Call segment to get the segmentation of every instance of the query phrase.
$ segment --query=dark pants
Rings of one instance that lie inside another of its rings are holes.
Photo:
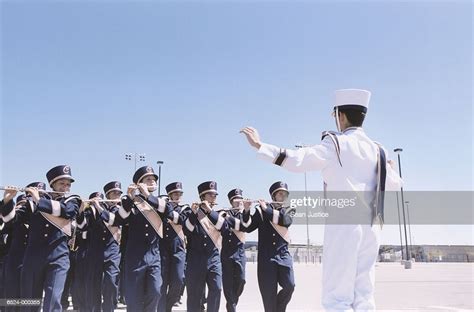
[[[2,288],[4,284],[6,286],[4,289],[5,298],[21,298],[20,293],[20,281],[21,273],[23,262],[23,258],[24,252],[18,254],[11,252],[6,259],[4,273],[4,279],[2,282]],[[20,307],[7,307],[5,311],[20,311]]]
[[[2,299],[6,298],[5,295],[5,287],[4,289],[5,281],[5,261],[6,256],[2,255],[1,257],[0,255],[0,299]],[[5,311],[5,307],[1,307],[0,305],[0,312],[1,312]],[[0,238],[1,240],[1,235]]]
[[[73,284],[75,273],[75,271],[76,253],[70,251],[70,255],[69,257],[70,263],[70,267],[67,274],[64,288],[63,293],[61,299],[61,304],[63,309],[65,310],[68,308],[69,304],[69,294],[73,294]],[[72,300],[74,305],[75,298],[74,297],[76,296],[72,296]]]
[[[159,252],[148,251],[143,259],[136,259],[132,256],[128,256],[133,254],[132,248],[128,248],[125,263],[125,281],[126,286],[125,291],[125,297],[127,305],[127,311],[157,312],[158,304],[161,294],[162,279],[161,276],[161,261]]]
[[[201,303],[206,283],[208,288],[207,305],[207,312],[217,312],[219,309],[222,286],[222,270],[219,255],[213,257],[217,259],[210,259],[203,254],[194,255],[191,251],[188,255],[186,273],[187,305],[187,312],[194,312],[201,311]]]
[[[266,312],[282,311],[286,311],[287,304],[290,302],[295,286],[293,268],[288,266],[280,265],[273,261],[260,261],[259,259],[257,271],[260,292],[263,300],[264,308]],[[279,292],[277,292],[279,284],[282,288]]]
[[[69,254],[66,240],[62,240],[55,248],[41,248],[41,246],[28,246],[25,254],[22,273],[21,274],[21,298],[39,299],[43,297],[43,289],[44,294],[42,311],[62,311],[61,298],[63,291],[68,270],[70,265]],[[21,311],[39,311],[41,307],[26,307]]]
[[[184,276],[185,258],[186,256],[184,251],[173,254],[161,251],[161,268],[163,284],[161,290],[161,296],[158,307],[158,312],[171,311],[173,306],[173,305],[179,301],[184,285]]]
[[[99,254],[97,257],[91,256],[90,263],[88,266],[88,271],[86,274],[86,311],[98,311],[113,312],[117,304],[118,296],[118,277],[120,272],[119,269],[120,255],[117,251],[117,253],[104,261]]]
[[[88,270],[87,259],[87,250],[85,246],[80,246],[76,253],[75,261],[74,278],[72,284],[71,291],[73,300],[73,304],[74,308],[80,311],[85,311],[86,300],[85,298],[87,286],[85,282],[85,275]]]
[[[228,312],[235,311],[239,298],[243,291],[245,283],[245,260],[223,259],[222,262],[222,268],[223,274],[222,278],[224,295],[226,299],[226,308]]]

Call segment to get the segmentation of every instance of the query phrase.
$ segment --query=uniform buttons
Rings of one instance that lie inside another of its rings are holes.
[[[204,242],[204,246],[207,246],[206,242],[205,244]]]
[[[231,234],[233,233],[229,232],[229,236],[233,235]]]
[[[24,242],[24,246],[25,245],[28,243]]]
[[[145,236],[148,236],[150,234],[146,233],[145,232]]]
[[[229,240],[229,244],[231,242],[230,238]]]
[[[169,237],[168,233],[167,235],[166,233],[166,237]]]
[[[45,227],[49,227],[49,224],[46,224]]]
[[[103,232],[105,235],[106,231],[106,230],[104,230]]]
[[[274,233],[271,235],[275,236],[277,234]]]
[[[147,224],[145,224],[145,227],[149,227],[149,225]]]
[[[44,237],[48,237],[48,234],[44,234]]]
[[[105,241],[105,237],[103,237],[102,240]]]
[[[204,235],[204,238],[207,238],[207,235]]]
[[[273,245],[276,245],[276,242],[273,242]]]
[[[27,236],[29,235],[25,235],[25,238],[29,237]]]

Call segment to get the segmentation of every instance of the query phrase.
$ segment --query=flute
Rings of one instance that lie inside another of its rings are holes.
[[[250,200],[239,199],[235,199],[235,201],[240,202],[244,202],[257,203],[257,204],[261,202],[258,200],[252,200],[248,199]],[[285,204],[285,202],[281,202],[275,201],[270,202],[264,201],[266,204]]]
[[[147,188],[149,192],[153,192],[157,190],[157,186],[147,186]],[[128,188],[132,188],[139,192],[139,186],[136,184],[132,184],[128,186],[130,187]]]
[[[204,203],[202,202],[194,202],[190,205],[192,206],[193,205],[198,205],[199,207]],[[218,205],[218,203],[214,203],[208,202],[208,203],[211,207],[214,206]]]
[[[4,186],[0,186],[0,190],[15,190],[18,192],[26,192],[27,188],[16,187],[14,186],[10,187]],[[44,193],[61,194],[63,195],[69,193],[69,192],[50,191],[42,190],[43,189],[38,189],[39,192]]]
[[[121,202],[121,199],[113,199],[115,200],[107,199],[100,199],[96,200],[97,202],[102,203],[116,203]],[[90,203],[96,201],[92,199],[85,199],[87,200],[82,200],[82,202],[86,203]]]
[[[219,210],[221,211],[228,211],[233,210],[231,211],[235,210],[237,211],[240,210],[244,210],[244,208],[242,207],[224,207]]]

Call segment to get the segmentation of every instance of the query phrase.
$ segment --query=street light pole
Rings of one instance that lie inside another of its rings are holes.
[[[161,173],[161,165],[165,163],[162,161],[157,161],[158,167],[158,196],[162,195],[161,194],[161,182],[162,178]]]
[[[403,186],[401,188],[401,200],[403,216],[404,228],[405,239],[406,245],[406,258],[407,262],[410,261],[410,255],[408,249],[408,242],[406,225],[406,221],[404,203],[405,203],[404,199]],[[400,178],[402,178],[400,153],[404,150],[401,148],[398,148],[394,149],[394,152],[397,153],[398,158],[398,162],[399,172]],[[411,266],[406,264],[404,268],[411,268]]]
[[[412,237],[411,230],[411,226],[409,210],[409,201],[406,201],[405,204],[406,204],[407,216],[408,225],[409,233],[410,251],[410,255],[412,254],[413,250]]]
[[[308,207],[309,206],[305,205],[306,211],[306,220],[307,248],[307,262],[309,261],[310,257],[310,247],[309,228],[309,218],[308,213],[309,215]],[[304,176],[305,192],[305,199],[307,196],[307,174],[308,173],[304,172]],[[296,148],[302,148],[308,146],[308,145],[301,144],[299,145],[295,145]]]
[[[400,242],[401,256],[402,261],[403,259],[403,254],[404,256],[403,247],[402,231],[401,228],[400,211],[400,207],[399,203],[398,192],[396,192],[397,204],[398,221],[399,229]]]

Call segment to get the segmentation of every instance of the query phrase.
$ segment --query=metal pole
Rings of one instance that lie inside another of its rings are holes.
[[[134,172],[136,172],[137,168],[136,170],[137,166],[137,153],[135,153],[134,156],[135,170]]]
[[[161,171],[161,165],[165,162],[161,161],[157,161],[158,167],[158,194],[160,197],[161,193],[161,182],[162,178]]]
[[[310,245],[309,230],[309,226],[308,205],[306,205],[306,223],[307,241],[307,258],[309,262],[310,256]],[[307,196],[307,175],[305,171],[304,175],[305,183],[305,199]]]
[[[158,188],[158,194],[160,197],[161,193],[161,164],[159,164],[159,172],[158,177],[159,175]]]
[[[399,200],[398,196],[398,192],[396,193],[397,203],[398,220],[399,230],[400,241],[401,255],[401,259],[403,260],[404,256],[403,258],[404,253],[403,248],[403,243],[401,227],[400,212]]]
[[[409,233],[410,251],[410,255],[412,254],[413,250],[412,237],[411,230],[411,226],[409,210],[409,201],[406,201],[407,217]]]
[[[309,215],[308,206],[309,205],[305,205],[306,211],[306,220],[307,248],[307,262],[309,261],[310,255],[310,247],[309,228],[309,218],[308,213]],[[307,198],[307,173],[305,172],[304,171],[305,190],[305,198]],[[299,145],[295,145],[296,148],[302,148],[307,146],[309,145],[301,144]]]
[[[406,260],[409,261],[410,259],[410,255],[408,249],[408,242],[406,224],[405,210],[404,203],[405,203],[404,199],[403,186],[401,188],[401,198],[403,217],[404,227],[404,231],[406,246]],[[399,149],[395,149],[395,153],[396,151],[398,154],[398,163],[400,179],[401,177],[402,179],[401,166],[400,152],[403,151],[401,148]]]

